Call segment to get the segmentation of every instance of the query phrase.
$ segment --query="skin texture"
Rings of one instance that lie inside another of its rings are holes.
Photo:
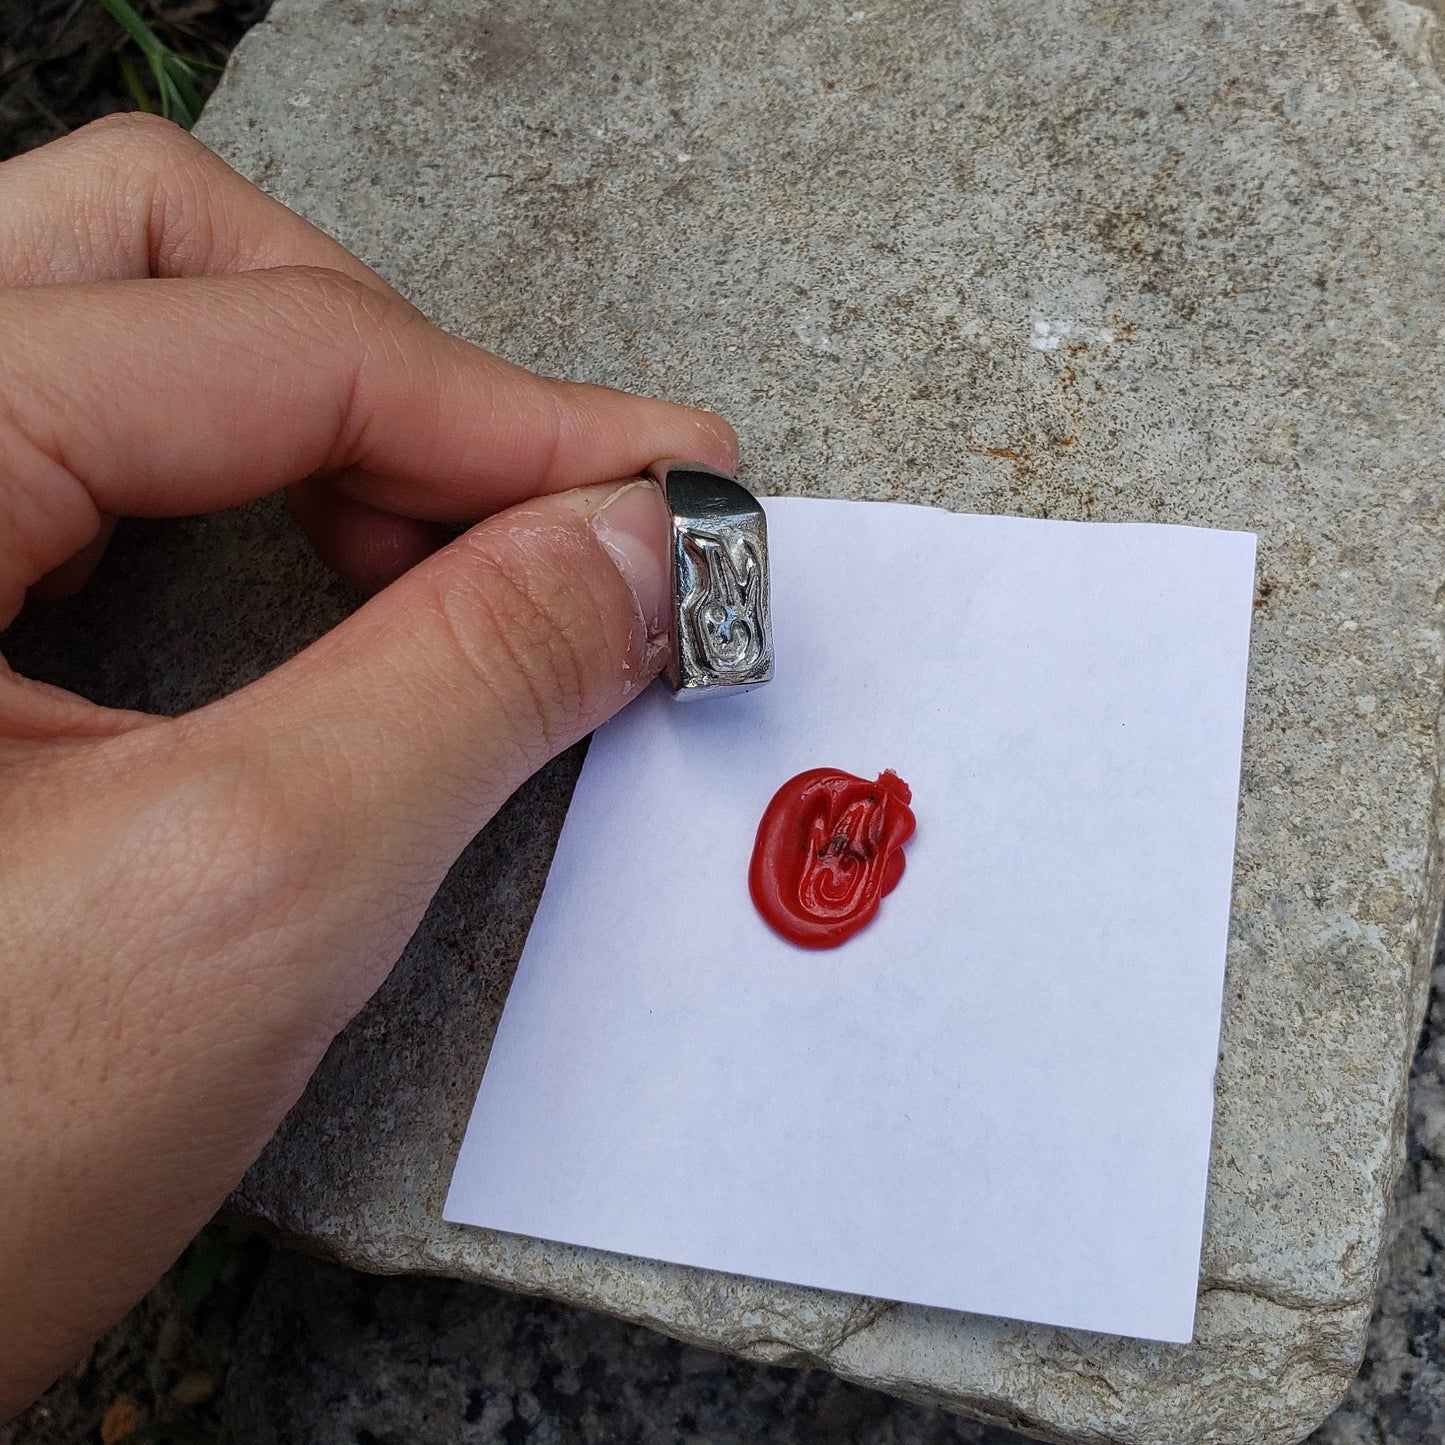
[[[661,666],[666,518],[654,486],[631,480],[654,459],[678,455],[732,472],[737,444],[729,426],[706,412],[536,377],[438,331],[342,247],[251,187],[183,132],[149,117],[113,118],[0,167],[0,628],[32,593],[59,595],[80,586],[103,552],[114,517],[180,515],[235,505],[280,488],[323,559],[376,596],[343,624],[271,676],[179,720],[116,712],[0,669],[0,1421],[17,1412],[148,1288],[223,1200],[299,1094],[331,1039],[384,979],[455,856],[527,774],[611,715]],[[472,529],[436,550],[456,523]]]

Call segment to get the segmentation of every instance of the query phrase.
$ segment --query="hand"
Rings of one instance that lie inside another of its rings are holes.
[[[134,116],[106,121],[0,168],[0,628],[11,621],[28,593],[73,589],[97,562],[116,515],[172,516],[230,506],[282,487],[320,555],[353,581],[383,591],[304,653],[242,692],[176,720],[108,710],[0,669],[0,1421],[17,1410],[144,1292],[228,1194],[302,1089],[331,1039],[384,979],[455,856],[528,773],[605,720],[661,665],[667,519],[654,485],[628,480],[656,458],[679,455],[732,471],[736,439],[718,417],[598,388],[543,380],[436,330],[347,251],[241,180],[199,144],[164,122]],[[438,551],[443,524],[484,522]]]

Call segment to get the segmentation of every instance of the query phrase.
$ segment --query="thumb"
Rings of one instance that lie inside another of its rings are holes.
[[[634,480],[543,497],[495,515],[423,562],[286,665],[219,705],[215,720],[266,760],[269,785],[278,786],[319,825],[329,816],[343,823],[352,848],[367,837],[388,854],[403,841],[414,864],[417,848],[438,849],[445,867],[528,775],[606,720],[651,680],[664,660],[671,523],[658,486]]]
[[[547,760],[594,729],[646,686],[664,661],[671,523],[658,486],[638,480],[545,496],[495,515],[410,571],[297,657],[259,681],[190,717],[195,745],[245,759],[250,785],[283,802],[287,833],[305,838],[334,903],[348,899],[361,925],[372,906],[395,910],[401,889],[417,918],[455,857],[516,787]]]

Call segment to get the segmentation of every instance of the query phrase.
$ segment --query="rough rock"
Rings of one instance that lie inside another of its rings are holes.
[[[234,1203],[270,1228],[365,1269],[451,1274],[557,1297],[757,1360],[823,1365],[849,1379],[1061,1441],[1284,1443],[1304,1436],[1342,1394],[1361,1356],[1402,1149],[1405,1085],[1441,902],[1438,831],[1445,416],[1445,97],[1424,81],[1432,50],[1385,44],[1395,32],[1333,0],[899,4],[692,3],[282,1],[240,48],[201,133],[245,173],[344,240],[443,324],[530,366],[715,406],[740,425],[747,481],[762,491],[886,498],[1036,515],[1179,521],[1257,530],[1261,546],[1235,896],[1196,1341],[1187,1348],[1145,1344],[762,1283],[442,1225],[439,1212],[449,1170],[576,769],[565,759],[524,789],[462,859],[388,985],[345,1035]],[[180,706],[224,688],[300,644],[344,606],[266,509],[142,534],[156,566],[132,572],[124,626],[94,613],[98,638],[138,636],[138,613],[159,627],[149,654],[95,649],[114,700]],[[33,669],[65,680],[84,669],[34,643]]]
[[[1445,1437],[1445,1039],[1445,953],[1437,953],[1427,1025],[1412,1069],[1406,1165],[1394,1201],[1393,1236],[1385,1261],[1379,1302],[1371,1325],[1365,1360],[1343,1403],[1311,1439],[1310,1445],[1435,1445]]]
[[[226,1390],[223,1435],[246,1445],[354,1445],[361,1440],[383,1445],[586,1445],[607,1440],[637,1445],[759,1445],[1026,1445],[1022,1437],[848,1385],[826,1372],[771,1368],[683,1345],[641,1328],[550,1302],[454,1281],[369,1277],[279,1250],[265,1272],[241,1328]]]

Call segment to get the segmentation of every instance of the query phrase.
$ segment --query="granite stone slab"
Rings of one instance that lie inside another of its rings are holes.
[[[733,1278],[444,1225],[439,1213],[449,1171],[578,763],[564,759],[523,790],[461,860],[389,984],[333,1049],[313,1086],[235,1198],[237,1209],[318,1250],[370,1270],[451,1274],[558,1297],[754,1359],[823,1365],[847,1378],[1061,1441],[1288,1442],[1303,1436],[1341,1395],[1361,1355],[1401,1153],[1405,1083],[1441,901],[1438,832],[1445,302],[1445,99],[1371,15],[1326,0],[848,4],[522,0],[490,4],[284,0],[239,49],[201,133],[244,172],[351,245],[441,323],[532,367],[717,406],[740,426],[747,481],[763,492],[880,498],[1031,515],[1189,522],[1257,530],[1261,549],[1236,884],[1197,1333],[1191,1347],[1151,1345]],[[180,621],[171,680],[157,685],[159,652],[108,664],[110,693],[184,705],[302,642],[345,600],[324,592],[273,509],[156,534],[152,606],[180,600],[195,536],[220,549],[224,580],[257,603],[190,619],[216,643],[204,664]]]

